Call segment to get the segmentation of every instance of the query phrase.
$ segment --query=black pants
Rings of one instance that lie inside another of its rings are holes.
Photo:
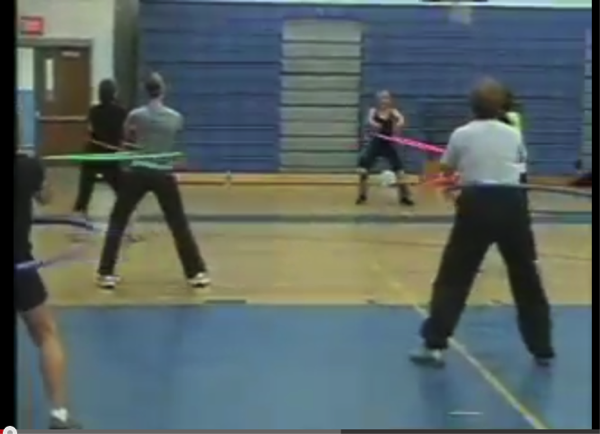
[[[537,266],[534,237],[526,196],[516,189],[486,187],[464,191],[458,199],[455,221],[443,255],[437,276],[434,282],[429,318],[424,323],[421,332],[427,347],[433,349],[446,349],[462,314],[479,268],[489,248],[496,244],[507,268],[512,295],[516,304],[518,325],[524,341],[529,351],[537,357],[550,357],[554,356],[551,340],[551,317],[550,308]]]
[[[18,272],[15,269],[14,282],[15,310],[21,313],[28,312],[44,304],[48,297],[48,293],[39,273],[37,270],[30,270]],[[22,255],[15,255],[15,266],[19,263],[33,260],[33,255],[29,253]]]
[[[187,278],[193,278],[199,273],[206,271],[206,266],[191,231],[184,209],[179,189],[175,177],[169,173],[151,169],[136,168],[122,173],[122,181],[109,220],[109,226],[107,231],[98,271],[101,276],[113,275],[123,235],[130,218],[137,206],[147,193],[153,193],[156,197],[171,232],[174,238],[176,249],[180,259],[184,273]]]
[[[97,181],[99,176],[108,184],[115,193],[117,192],[121,170],[118,165],[103,163],[85,163],[81,166],[80,173],[77,197],[73,209],[77,213],[87,213],[92,196],[94,187]]]
[[[403,170],[404,168],[403,162],[395,146],[387,140],[379,138],[373,138],[369,144],[363,149],[359,158],[358,167],[368,172],[371,170],[380,158],[384,159],[388,164],[390,170],[397,173]]]

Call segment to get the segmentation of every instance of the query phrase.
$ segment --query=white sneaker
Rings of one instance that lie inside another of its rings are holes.
[[[117,285],[120,281],[120,278],[117,276],[97,276],[96,281],[96,285],[100,288],[107,291],[111,291],[115,289]]]
[[[199,273],[194,277],[188,280],[188,285],[193,288],[198,289],[203,289],[209,287],[211,283],[211,281],[207,273]]]

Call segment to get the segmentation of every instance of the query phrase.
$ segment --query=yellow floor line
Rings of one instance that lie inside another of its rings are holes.
[[[511,391],[509,387],[497,376],[486,367],[484,363],[471,353],[466,345],[453,338],[450,343],[452,348],[466,360],[480,375],[514,410],[518,412],[531,427],[536,430],[547,430],[551,428]],[[409,290],[399,282],[389,277],[382,266],[378,262],[374,262],[372,266],[373,270],[380,274],[386,281],[387,286],[405,294],[410,301],[412,307],[421,317],[426,318],[427,312],[417,303],[413,301],[416,299],[414,292]]]

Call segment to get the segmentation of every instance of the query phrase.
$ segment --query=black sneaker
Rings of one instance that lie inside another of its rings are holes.
[[[67,420],[63,420],[55,417],[50,417],[49,428],[51,430],[82,430],[83,426],[78,422],[71,418],[67,418]]]
[[[415,202],[412,199],[405,197],[401,199],[400,200],[400,204],[404,206],[410,207],[414,207],[415,206]]]
[[[534,361],[537,366],[545,368],[548,368],[552,366],[555,359],[555,357],[553,356],[534,356]]]
[[[443,351],[437,350],[433,350],[425,348],[422,348],[411,353],[409,357],[412,362],[417,365],[421,366],[437,368],[441,368],[445,366],[444,354]]]
[[[362,205],[366,203],[367,201],[367,196],[365,195],[359,195],[356,200],[355,203],[357,205]]]

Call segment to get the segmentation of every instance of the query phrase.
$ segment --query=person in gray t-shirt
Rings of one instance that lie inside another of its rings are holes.
[[[137,206],[147,193],[153,193],[157,199],[173,237],[185,276],[190,286],[197,288],[206,288],[210,283],[205,262],[200,253],[187,219],[176,178],[172,172],[172,161],[164,161],[146,160],[142,159],[134,161],[124,174],[111,215],[98,270],[98,285],[105,290],[114,290],[118,281],[114,273],[123,233]],[[145,83],[145,89],[150,100],[147,104],[132,111],[125,122],[125,133],[135,137],[136,143],[142,153],[159,153],[173,150],[176,144],[177,136],[183,126],[183,118],[181,114],[163,104],[164,84],[160,76],[154,75]]]
[[[494,82],[486,82],[473,93],[471,104],[476,119],[453,133],[442,161],[442,170],[448,175],[456,171],[463,186],[461,194],[456,201],[456,216],[433,286],[433,292],[428,319],[424,322],[421,332],[424,343],[423,347],[411,355],[411,360],[418,364],[440,366],[444,364],[443,354],[464,310],[475,278],[490,246],[496,244],[507,268],[512,292],[517,309],[519,329],[527,348],[540,365],[547,365],[554,357],[551,335],[551,317],[549,303],[536,265],[537,255],[526,196],[520,188],[520,165],[526,157],[522,141],[517,131],[499,121],[503,92],[502,86]]]

